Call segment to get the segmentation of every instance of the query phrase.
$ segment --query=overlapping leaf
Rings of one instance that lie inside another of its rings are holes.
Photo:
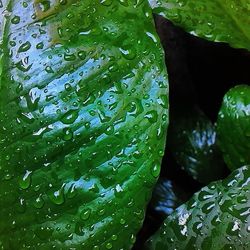
[[[190,201],[180,207],[166,219],[159,231],[151,238],[147,245],[146,249],[156,250],[169,249],[200,249],[204,250],[215,249],[220,249],[224,250],[229,249],[249,249],[250,245],[250,227],[249,229],[250,217],[249,211],[250,203],[250,184],[249,180],[250,174],[250,166],[245,166],[232,173],[232,175],[223,181],[213,182],[194,195]]]
[[[169,128],[169,135],[168,140],[169,147],[177,163],[192,177],[202,183],[208,184],[212,181],[217,180],[223,177],[224,169],[223,158],[218,146],[216,137],[217,137],[214,125],[212,123],[208,118],[198,107],[194,106],[188,110],[184,109],[183,111],[177,113],[177,115],[173,116]]]
[[[239,85],[229,90],[227,94],[224,97],[221,109],[218,116],[218,125],[217,129],[219,138],[219,144],[224,154],[224,158],[226,163],[231,170],[233,170],[250,163],[250,87],[246,85]]]
[[[151,6],[154,12],[162,15],[172,21],[179,26],[183,27],[187,31],[194,35],[213,41],[229,43],[232,47],[250,49],[250,0],[199,0],[149,0]]]

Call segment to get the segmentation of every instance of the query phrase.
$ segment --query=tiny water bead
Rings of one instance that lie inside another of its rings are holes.
[[[34,207],[38,209],[41,209],[44,205],[45,203],[43,198],[42,195],[40,195],[35,199],[34,203]]]
[[[58,190],[53,192],[53,193],[49,195],[49,197],[52,202],[53,203],[57,205],[61,205],[65,202],[64,193],[64,189],[62,188]]]
[[[151,173],[154,178],[158,178],[159,175],[161,170],[161,164],[157,162],[155,162],[152,167],[151,169]]]
[[[19,185],[21,189],[26,189],[30,187],[31,183],[31,177],[32,171],[29,171],[27,170],[24,175],[19,181]]]
[[[19,53],[28,51],[31,47],[31,43],[28,41],[24,43],[19,47],[18,51]]]
[[[84,221],[89,219],[91,214],[91,209],[86,209],[82,211],[80,215],[81,219],[84,220]]]
[[[11,19],[11,23],[14,24],[18,24],[20,21],[20,17],[19,16],[15,16]]]
[[[70,110],[63,115],[61,119],[61,121],[65,124],[73,124],[78,117],[78,114],[79,110],[77,109],[73,109],[71,110]]]
[[[63,140],[68,141],[69,141],[73,139],[73,133],[71,129],[72,128],[67,127],[63,129]]]

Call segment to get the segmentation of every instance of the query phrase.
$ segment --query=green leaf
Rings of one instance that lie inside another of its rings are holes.
[[[229,168],[233,170],[242,166],[250,164],[250,98],[250,87],[246,85],[239,85],[229,90],[224,97],[222,105],[218,117],[218,122],[217,129],[218,133],[219,145],[223,152],[224,159]]]
[[[215,127],[208,118],[198,107],[194,106],[194,107],[177,112],[172,118],[168,132],[168,145],[177,163],[192,177],[202,183],[207,184],[222,177],[224,172],[223,158],[217,144]]]
[[[153,9],[153,12],[161,15],[172,21],[177,25],[180,26],[192,34],[212,41],[229,43],[233,47],[250,49],[250,0],[199,0],[201,1],[193,0],[149,0],[150,4]]]
[[[213,182],[199,192],[195,194],[191,200],[178,208],[175,212],[166,219],[158,232],[149,240],[146,248],[151,250],[174,249],[197,249],[208,250],[213,249],[217,250],[238,249],[249,249],[250,245],[250,215],[249,211],[250,203],[250,166],[245,166],[232,173],[229,177],[222,181]]]
[[[6,21],[2,40],[3,69],[0,80],[0,179],[0,246],[4,249],[84,249],[88,250],[107,249],[130,249],[144,218],[144,210],[160,171],[161,160],[164,150],[166,128],[168,121],[168,85],[163,53],[156,34],[150,9],[147,2],[137,1],[86,0],[50,1],[31,0],[21,1],[13,0],[1,8],[0,12],[6,8],[9,14],[5,17]]]

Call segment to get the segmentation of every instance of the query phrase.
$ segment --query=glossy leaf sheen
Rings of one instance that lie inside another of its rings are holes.
[[[89,250],[108,249],[130,249],[144,217],[144,209],[160,171],[161,158],[163,154],[166,127],[168,120],[167,79],[162,50],[155,32],[150,9],[147,2],[137,1],[86,0],[50,1],[31,0],[23,1],[1,1],[0,13],[5,12],[1,17],[1,66],[2,72],[0,80],[0,178],[0,243],[1,249],[85,249]]]
[[[229,177],[222,181],[213,182],[194,195],[190,201],[180,207],[164,221],[164,223],[160,229],[149,241],[146,248],[151,250],[174,249],[198,249],[207,250],[214,249],[218,250],[237,249],[249,249],[250,245],[250,216],[249,212],[250,202],[250,166],[245,166],[232,173]]]
[[[169,215],[179,206],[184,203],[184,199],[189,195],[175,183],[172,181],[168,179],[164,178],[161,177],[158,181],[154,189],[152,196],[152,198],[149,205],[151,208],[153,210],[162,217],[165,218]]]
[[[177,163],[192,177],[202,183],[207,184],[222,177],[224,164],[222,156],[217,144],[215,127],[204,113],[197,107],[194,107],[189,110],[184,110],[174,116],[170,123],[168,141],[169,147]]]
[[[225,162],[230,169],[233,170],[247,164],[250,164],[250,87],[246,85],[240,85],[235,87],[228,91],[223,100],[222,106],[219,113],[218,118],[218,125],[217,130],[218,132],[219,144],[223,152]]]
[[[229,43],[232,47],[250,49],[250,0],[198,0],[149,0],[154,12],[163,16],[174,22],[176,25],[180,26],[192,34],[210,40],[210,41],[225,42]]]

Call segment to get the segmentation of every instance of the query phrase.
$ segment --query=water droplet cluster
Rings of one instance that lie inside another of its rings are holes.
[[[245,166],[234,172],[226,179],[222,181],[213,182],[194,195],[192,199],[185,204],[181,206],[165,220],[164,224],[154,237],[148,243],[148,248],[158,250],[165,249],[247,249],[250,247],[250,236],[249,231],[250,215],[249,211],[250,203],[250,184],[249,180],[250,172],[250,166]]]

